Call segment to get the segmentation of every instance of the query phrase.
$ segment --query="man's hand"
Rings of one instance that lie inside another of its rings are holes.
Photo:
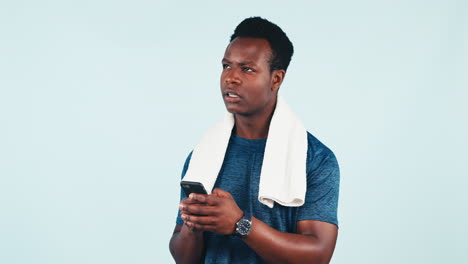
[[[208,231],[225,235],[233,234],[235,230],[236,224],[243,216],[243,212],[236,203],[229,192],[216,188],[211,195],[196,194],[192,193],[189,197],[183,200],[180,205],[181,216],[187,226],[194,231]]]
[[[207,205],[204,203],[202,203],[191,198],[191,196],[189,196],[181,201],[179,205],[179,207],[182,219],[183,219],[186,227],[188,227],[189,230],[195,233],[202,233],[203,231],[204,230],[199,230],[193,227],[194,226],[187,225],[187,221],[184,219],[184,215],[189,214],[191,214],[189,212],[184,209],[187,208],[192,205],[196,205],[205,206]]]

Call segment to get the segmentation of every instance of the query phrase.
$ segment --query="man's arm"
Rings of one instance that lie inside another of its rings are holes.
[[[200,263],[202,256],[204,248],[203,231],[192,230],[185,225],[181,226],[180,225],[176,225],[169,245],[171,253],[176,263],[184,264],[195,263]]]
[[[281,232],[272,228],[263,222],[252,216],[252,227],[251,231],[247,236],[243,238],[244,242],[248,245],[260,256],[268,263],[329,263],[333,253],[337,236],[337,227],[329,223],[318,221],[299,221],[297,224],[297,234]]]
[[[335,246],[337,235],[337,228],[335,225],[319,221],[299,221],[297,224],[297,233],[288,233],[279,231],[272,228],[263,222],[252,216],[252,228],[249,234],[243,238],[244,242],[248,245],[261,257],[269,263],[329,263]],[[235,223],[242,217],[243,213],[228,192],[217,189],[210,195],[191,194],[189,199],[202,203],[207,203],[203,206],[195,204],[183,205],[181,209],[182,217],[188,227],[198,230],[203,230],[225,235],[232,234],[235,228]]]
[[[203,257],[204,245],[203,230],[198,230],[194,228],[189,227],[185,224],[181,226],[176,224],[173,234],[170,241],[169,246],[171,253],[176,263],[184,264],[195,263],[199,263]],[[203,205],[191,199],[186,198],[181,201],[180,207],[182,208],[185,206],[193,204]]]

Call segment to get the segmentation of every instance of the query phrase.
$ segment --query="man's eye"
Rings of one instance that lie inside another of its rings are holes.
[[[227,64],[222,64],[223,69],[226,69],[231,67]]]
[[[247,67],[243,67],[243,71],[248,72],[254,72],[254,69]]]

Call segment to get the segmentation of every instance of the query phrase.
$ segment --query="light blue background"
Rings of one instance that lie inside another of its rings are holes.
[[[0,263],[173,263],[167,246],[175,223],[178,202],[180,173],[186,156],[205,130],[221,117],[224,109],[219,90],[220,61],[231,33],[243,18],[254,15],[266,17],[283,28],[295,45],[295,53],[281,92],[310,131],[332,149],[339,159],[342,175],[339,211],[340,234],[332,263],[468,263],[468,212],[467,208],[468,164],[468,2],[462,0],[418,1],[308,1],[291,3],[275,1],[193,1],[99,1],[2,1],[0,5]]]

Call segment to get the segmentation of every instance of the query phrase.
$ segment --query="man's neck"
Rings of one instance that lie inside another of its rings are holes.
[[[271,108],[264,112],[266,113],[248,116],[243,116],[235,113],[235,135],[243,138],[250,139],[263,139],[268,137],[268,133],[270,124],[276,104]]]

